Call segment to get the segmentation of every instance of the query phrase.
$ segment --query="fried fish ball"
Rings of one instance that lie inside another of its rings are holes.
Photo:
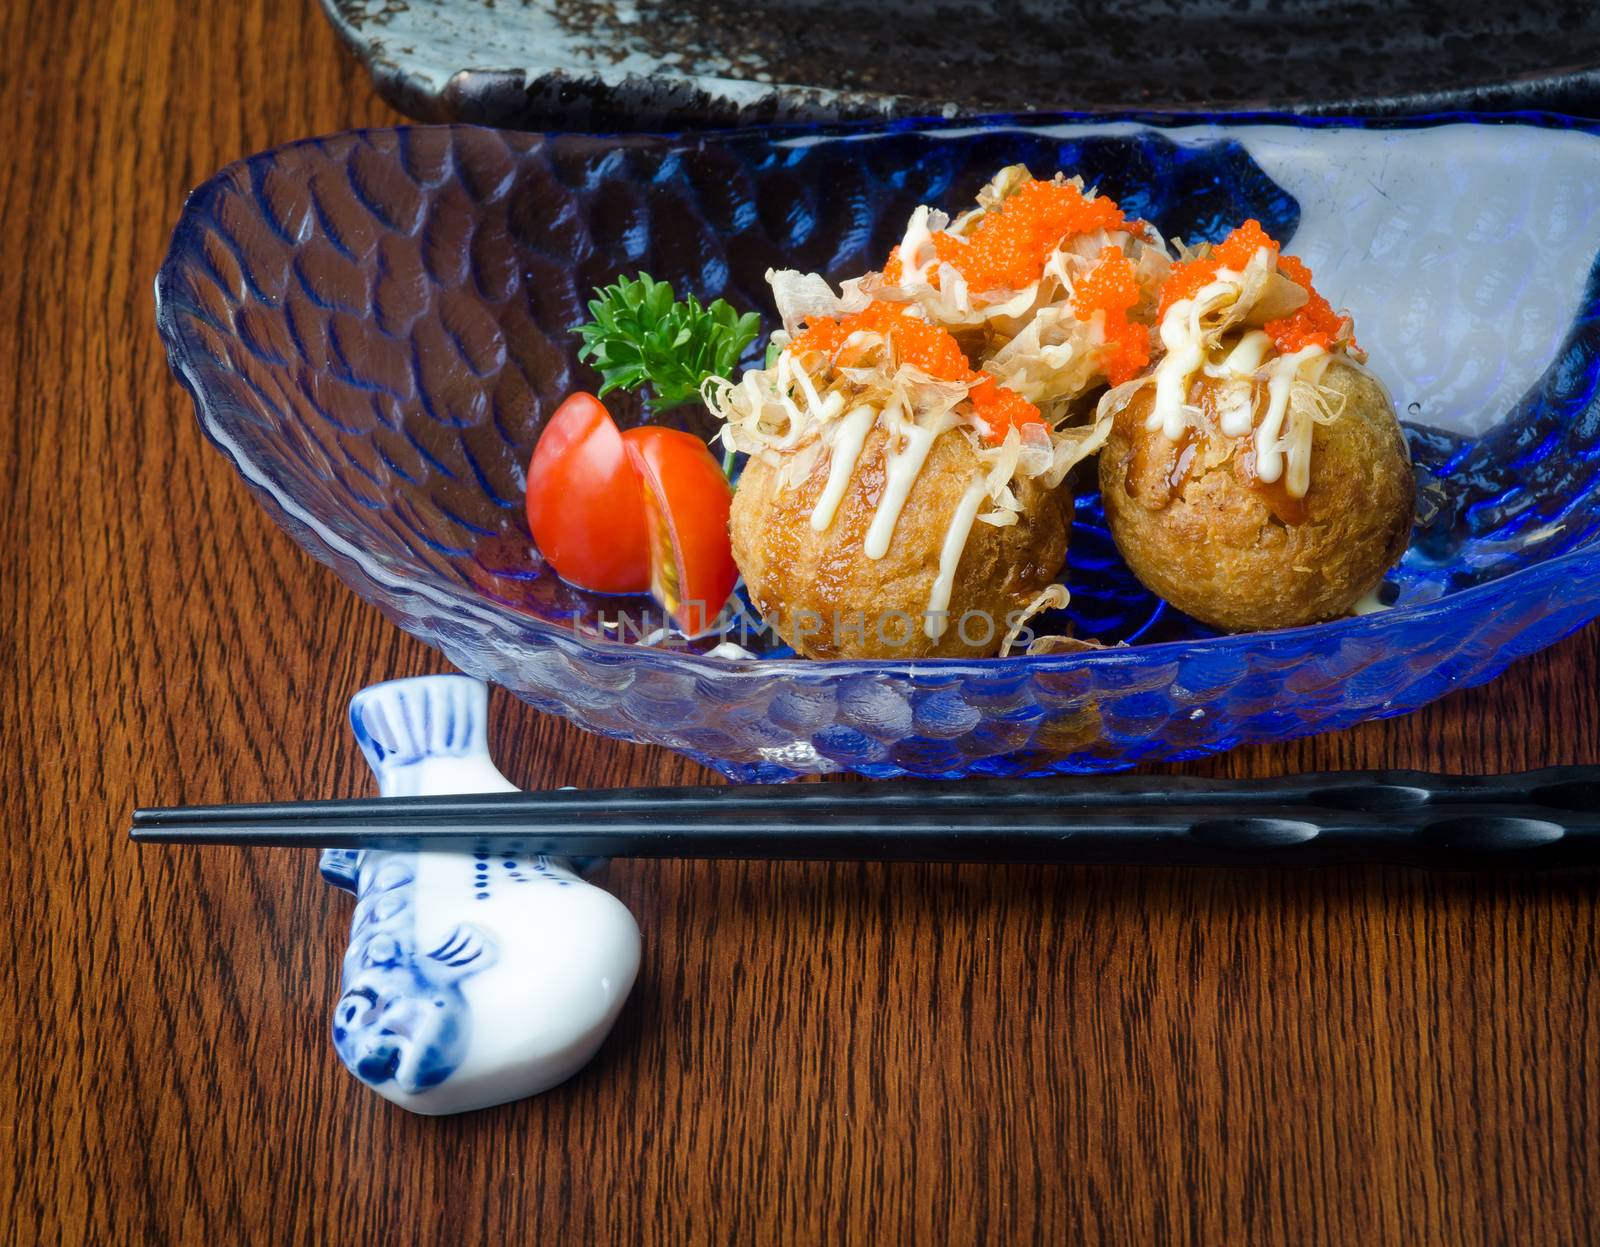
[[[1370,375],[1338,357],[1320,381],[1335,416],[1312,430],[1309,485],[1302,498],[1291,497],[1281,479],[1268,486],[1251,477],[1251,438],[1222,436],[1212,418],[1174,443],[1144,425],[1153,399],[1147,387],[1118,415],[1100,459],[1099,472],[1104,508],[1111,532],[1127,564],[1144,585],[1182,611],[1210,625],[1233,632],[1290,627],[1342,617],[1379,584],[1406,549],[1414,515],[1414,483],[1406,442],[1385,390]],[[1299,390],[1291,402],[1308,401]]]
[[[971,485],[983,475],[980,458],[962,432],[950,430],[937,437],[907,496],[886,553],[877,560],[866,556],[866,537],[885,493],[887,433],[875,427],[867,438],[831,524],[819,533],[810,522],[829,475],[829,455],[821,454],[803,480],[780,488],[778,468],[760,457],[750,458],[737,485],[730,520],[733,553],[757,610],[798,653],[808,658],[909,660],[931,657],[987,657],[998,653],[1010,624],[1052,584],[1065,561],[1072,504],[1069,492],[1024,478],[1011,483],[1021,509],[1015,523],[1004,527],[973,521],[950,584],[943,632],[931,637],[925,625],[947,540]]]

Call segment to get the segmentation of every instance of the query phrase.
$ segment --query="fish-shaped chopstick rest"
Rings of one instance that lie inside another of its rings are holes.
[[[321,854],[323,876],[358,897],[333,1022],[334,1047],[349,1070],[383,1096],[415,1113],[445,1114],[485,1107],[542,1092],[571,1076],[593,1056],[610,1029],[634,981],[640,956],[639,928],[620,901],[583,880],[568,859],[498,852],[462,853],[329,849]],[[487,742],[487,687],[475,679],[449,674],[394,681],[365,688],[350,702],[351,725],[384,797],[516,791],[491,762]]]

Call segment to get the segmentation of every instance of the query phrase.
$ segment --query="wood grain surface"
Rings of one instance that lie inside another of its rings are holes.
[[[134,804],[367,794],[370,783],[341,718],[348,695],[368,681],[443,669],[441,658],[395,630],[278,532],[199,433],[187,398],[168,375],[152,320],[151,282],[185,191],[234,157],[312,133],[393,120],[309,0],[7,0],[0,4],[0,616],[4,618],[0,780],[5,802],[0,1086],[0,1241],[11,1243],[932,1243],[955,1242],[1584,1244],[1600,1240],[1600,886],[1595,877],[1439,876],[1372,869],[1313,873],[618,863],[604,879],[637,913],[647,944],[638,988],[597,1062],[567,1085],[535,1100],[450,1120],[412,1117],[357,1085],[335,1061],[327,1030],[351,902],[319,881],[309,854],[132,849],[124,834]],[[1191,770],[1246,777],[1309,768],[1399,765],[1475,772],[1600,760],[1600,630],[1592,628],[1479,690],[1457,694],[1419,714],[1324,738],[1236,752]],[[716,782],[692,764],[662,751],[591,738],[495,693],[494,720],[503,768],[525,786]]]

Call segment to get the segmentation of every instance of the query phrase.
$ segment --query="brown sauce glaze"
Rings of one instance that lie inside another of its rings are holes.
[[[1290,495],[1287,486],[1287,474],[1282,475],[1274,482],[1263,482],[1256,473],[1254,449],[1250,448],[1236,458],[1238,479],[1259,496],[1277,520],[1288,526],[1294,526],[1304,523],[1308,516],[1307,498]]]

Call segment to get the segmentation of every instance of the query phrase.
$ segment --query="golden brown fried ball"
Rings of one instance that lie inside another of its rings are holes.
[[[1387,395],[1374,378],[1337,359],[1324,374],[1322,385],[1344,399],[1336,419],[1314,427],[1309,487],[1303,499],[1290,499],[1285,491],[1251,482],[1247,473],[1248,438],[1228,438],[1217,432],[1198,436],[1191,450],[1143,427],[1153,397],[1148,386],[1120,413],[1100,458],[1100,486],[1109,527],[1123,557],[1142,583],[1181,611],[1216,627],[1233,632],[1296,626],[1346,616],[1363,596],[1376,588],[1407,547],[1414,514],[1414,485],[1406,443]]]
[[[733,553],[757,609],[798,653],[810,658],[891,659],[992,656],[1000,650],[1010,616],[1025,609],[1055,579],[1065,561],[1072,503],[1066,489],[1049,490],[1029,479],[1012,482],[1022,510],[1015,524],[1003,527],[975,521],[954,575],[945,631],[936,641],[925,634],[924,621],[951,517],[981,464],[976,453],[959,430],[938,437],[908,496],[884,558],[869,559],[862,548],[884,486],[886,433],[876,428],[869,435],[830,528],[818,534],[809,520],[828,477],[829,455],[821,454],[805,480],[779,490],[777,468],[752,456],[737,485],[730,521]]]

